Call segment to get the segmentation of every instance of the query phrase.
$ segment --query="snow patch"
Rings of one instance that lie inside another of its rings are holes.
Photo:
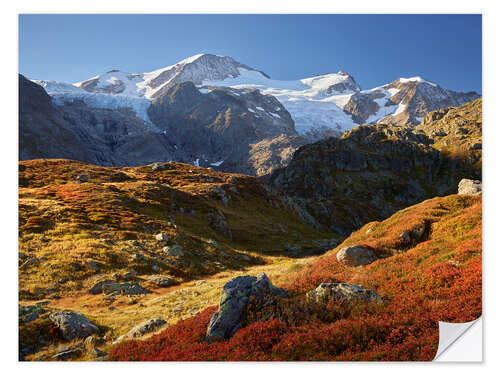
[[[435,87],[437,87],[437,85],[436,84],[426,80],[419,76],[415,77],[407,78],[399,78],[399,82],[404,83],[412,82],[425,83],[429,84]]]

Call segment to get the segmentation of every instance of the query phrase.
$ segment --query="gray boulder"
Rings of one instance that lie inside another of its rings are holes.
[[[146,278],[157,286],[160,287],[168,287],[177,284],[177,282],[175,279],[167,277],[153,275],[151,276],[147,276]]]
[[[251,297],[260,298],[270,296],[286,297],[286,291],[273,286],[264,272],[257,277],[251,276],[240,276],[233,279],[224,285],[221,295],[219,309],[212,317],[208,326],[206,336],[206,341],[217,341],[229,339],[242,327],[242,315],[245,308],[248,304]]]
[[[115,282],[113,280],[105,279],[107,280],[103,280],[99,281],[92,286],[89,290],[88,292],[91,294],[99,294],[103,293],[103,285]]]
[[[374,302],[380,300],[380,298],[376,292],[372,290],[365,289],[362,287],[354,284],[342,283],[322,283],[314,290],[307,294],[308,298],[318,303],[325,304],[329,302],[332,299],[339,302],[349,302],[353,300]]]
[[[463,179],[459,182],[458,189],[458,194],[465,195],[470,195],[474,196],[483,194],[482,193],[482,182],[478,180]]]
[[[130,295],[134,295],[147,294],[147,290],[146,290],[136,283],[126,282],[121,283],[111,280],[107,279],[98,282],[92,286],[92,287],[89,291],[90,294],[99,294],[103,293],[107,295],[114,294]]]
[[[147,294],[147,290],[146,290],[136,283],[125,282],[123,283],[113,282],[102,285],[102,289],[103,293],[107,295],[115,294],[130,295],[138,295]]]
[[[342,265],[346,266],[351,267],[370,264],[378,259],[376,255],[372,249],[359,245],[354,246],[345,247],[340,250],[337,254],[337,259]]]
[[[49,319],[56,325],[59,327],[62,336],[65,340],[70,341],[79,338],[85,338],[99,331],[98,327],[93,324],[81,313],[72,311],[64,311],[60,312],[55,312],[49,315]]]
[[[139,324],[126,333],[125,337],[130,338],[134,338],[139,337],[156,330],[160,327],[164,326],[167,322],[160,318],[154,318]]]

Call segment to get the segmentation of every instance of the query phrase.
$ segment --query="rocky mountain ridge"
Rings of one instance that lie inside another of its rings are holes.
[[[258,90],[217,88],[202,94],[191,81],[171,86],[153,101],[147,113],[157,124],[147,123],[137,117],[131,107],[110,109],[89,107],[83,100],[75,98],[60,105],[54,105],[53,101],[40,86],[20,76],[20,159],[49,158],[63,157],[108,166],[132,166],[173,160],[235,172],[241,172],[253,175],[269,173],[273,168],[286,165],[296,147],[306,143],[297,133],[289,113],[273,96],[261,94]],[[267,148],[263,146],[272,143],[273,147]],[[39,120],[48,117],[50,122]]]
[[[434,134],[431,130],[430,119],[443,117],[439,112],[430,112],[425,123],[429,127],[427,133],[421,129],[383,124],[359,126],[347,132],[340,138],[331,138],[303,146],[296,151],[287,167],[275,170],[267,179],[274,187],[283,191],[293,200],[325,227],[340,234],[347,235],[367,222],[382,219],[405,207],[436,196],[442,196],[456,192],[457,185],[462,178],[481,179],[481,149],[474,150],[465,157],[459,152],[454,154],[442,151],[436,144],[440,142],[440,133]],[[477,119],[481,110],[481,100],[445,111],[456,123],[470,124],[476,133],[476,143],[481,137],[481,127],[477,125]]]

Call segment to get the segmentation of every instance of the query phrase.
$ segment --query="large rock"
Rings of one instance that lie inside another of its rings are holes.
[[[146,278],[157,286],[160,287],[168,287],[174,285],[178,283],[175,279],[167,277],[160,276],[154,275],[150,275],[152,276],[146,276]]]
[[[128,338],[134,338],[139,337],[156,330],[160,327],[164,326],[167,322],[160,318],[154,318],[139,324],[131,329],[131,330],[127,332],[125,336]]]
[[[473,195],[473,196],[482,194],[482,182],[478,180],[462,179],[459,184],[458,187],[458,194],[465,195]]]
[[[242,313],[249,302],[251,297],[260,298],[267,296],[271,296],[286,297],[287,291],[274,287],[264,272],[257,277],[249,276],[241,276],[233,279],[224,285],[220,300],[219,309],[212,317],[207,330],[206,337],[206,341],[217,341],[229,339],[242,327]]]
[[[99,332],[98,327],[93,324],[81,313],[72,311],[63,311],[61,312],[57,312],[50,314],[49,318],[53,323],[59,327],[62,336],[65,340],[70,341],[79,338],[85,338],[91,335]]]
[[[358,285],[345,283],[322,283],[314,290],[308,293],[308,297],[318,303],[324,304],[328,303],[332,299],[338,302],[349,302],[354,300],[361,301],[369,301],[373,302],[381,299],[375,291],[366,289]]]
[[[107,279],[98,282],[92,286],[89,290],[89,294],[99,294],[103,293],[107,295],[113,294],[134,295],[147,294],[147,290],[143,288],[137,283],[125,282],[121,283],[111,280]]]
[[[88,291],[91,294],[99,294],[103,293],[103,285],[112,283],[115,281],[107,279],[106,280],[102,280],[95,283]]]
[[[113,282],[102,285],[102,289],[103,293],[107,295],[113,294],[132,295],[138,295],[147,294],[147,290],[141,287],[139,284],[135,283],[126,282],[122,283]]]
[[[376,255],[373,250],[368,247],[357,245],[355,246],[345,247],[340,250],[337,254],[337,259],[342,265],[346,266],[351,267],[370,264],[378,259]]]

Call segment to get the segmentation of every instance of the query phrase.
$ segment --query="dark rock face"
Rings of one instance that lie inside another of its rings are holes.
[[[384,94],[379,92],[367,93],[360,93],[358,92],[351,96],[348,102],[344,108],[344,112],[351,114],[353,121],[359,124],[363,124],[370,116],[378,111],[380,107],[376,102],[375,99],[383,98]]]
[[[277,99],[272,96],[262,94],[257,90],[240,90],[224,88],[216,88],[206,93],[201,93],[192,82],[185,82],[167,88],[154,99],[148,113],[151,120],[175,139],[179,140],[179,145],[191,160],[198,160],[201,166],[208,166],[207,160],[222,161],[219,169],[254,174],[261,170],[265,172],[272,168],[280,165],[286,157],[274,162],[280,149],[288,149],[301,142],[274,142],[276,151],[264,156],[260,153],[260,157],[251,159],[257,153],[254,145],[262,141],[270,142],[277,137],[298,137],[290,115]]]
[[[221,296],[219,310],[212,316],[207,330],[206,341],[217,341],[229,339],[242,327],[243,312],[252,297],[257,299],[267,296],[279,296],[284,297],[287,295],[285,290],[274,287],[264,273],[257,277],[249,276],[241,276],[231,280],[224,287]]]
[[[347,132],[339,139],[332,138],[302,147],[296,151],[289,165],[285,168],[274,171],[269,180],[272,185],[280,189],[325,227],[346,236],[353,230],[370,221],[383,219],[403,208],[432,197],[454,193],[461,178],[475,174],[474,170],[460,160],[446,157],[430,146],[434,141],[422,133],[413,132],[410,128],[402,128],[386,125],[364,125]]]
[[[23,76],[19,74],[19,158],[23,160],[35,158],[46,158],[53,157],[83,160],[88,158],[87,151],[77,130],[66,122],[60,111],[52,104],[52,100],[42,87],[28,80]],[[95,156],[91,156],[88,161],[96,163],[99,159]]]
[[[40,158],[66,158],[106,166],[128,165],[132,166],[148,164],[154,161],[161,161],[174,159],[183,161],[184,157],[181,151],[176,149],[168,137],[157,129],[147,128],[142,120],[136,117],[134,112],[128,108],[114,110],[108,109],[92,108],[77,100],[61,106],[55,106],[43,88],[19,75],[19,159],[24,160]]]

